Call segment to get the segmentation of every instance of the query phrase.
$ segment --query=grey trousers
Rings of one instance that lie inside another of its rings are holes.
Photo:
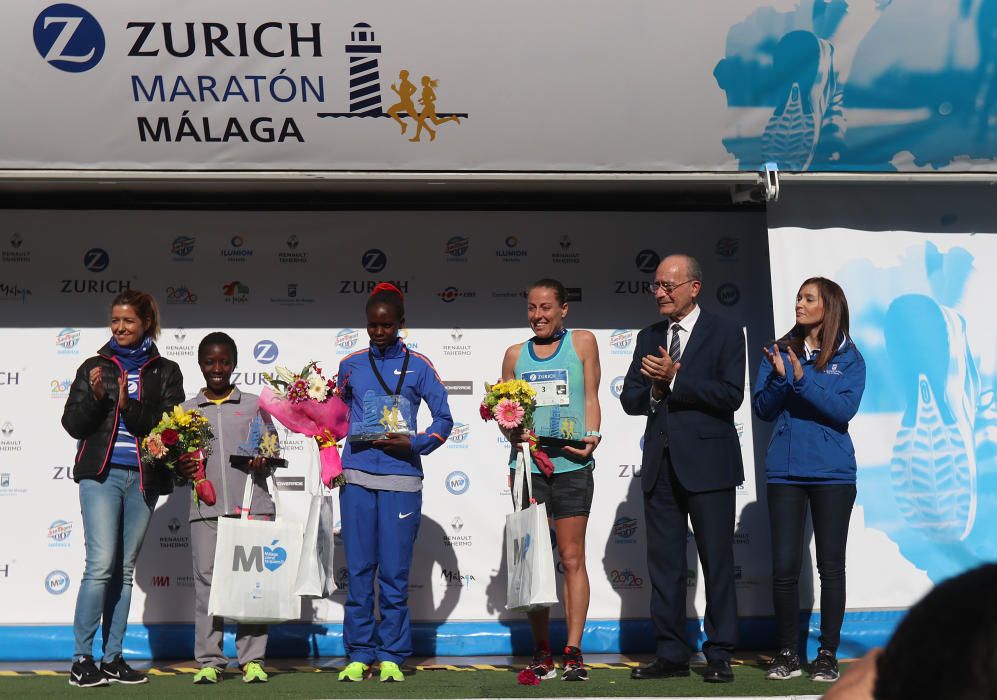
[[[195,599],[195,659],[204,667],[211,666],[221,669],[227,665],[228,659],[223,652],[223,638],[224,618],[208,616],[208,606],[216,547],[217,529],[217,519],[198,520],[190,523]],[[238,624],[236,632],[236,647],[239,665],[243,666],[253,660],[264,660],[268,636],[268,626],[257,624]]]

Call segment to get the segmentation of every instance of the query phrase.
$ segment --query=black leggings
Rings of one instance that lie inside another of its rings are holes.
[[[849,519],[856,495],[855,484],[808,485],[768,484],[767,489],[773,564],[773,596],[779,647],[798,652],[800,619],[800,610],[798,585],[803,556],[805,524],[808,503],[811,511],[820,584],[821,647],[835,653],[838,649],[845,607],[845,558]]]

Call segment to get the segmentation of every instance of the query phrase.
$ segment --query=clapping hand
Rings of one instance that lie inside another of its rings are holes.
[[[98,366],[91,369],[89,374],[88,381],[90,387],[93,395],[98,401],[103,401],[106,395],[105,388],[103,382],[103,374],[101,366]],[[127,388],[128,384],[127,376],[123,374],[118,379],[118,402],[119,406],[123,404],[128,397],[128,392]]]
[[[663,395],[681,367],[681,362],[672,362],[671,358],[667,351],[659,345],[660,356],[649,354],[644,356],[641,361],[641,374],[651,380],[655,391],[656,395]]]
[[[98,401],[102,401],[105,396],[105,392],[102,379],[102,368],[98,366],[91,369],[89,374],[88,381],[93,395]]]
[[[781,378],[785,378],[786,374],[784,361],[777,345],[773,344],[772,348],[764,347],[763,350],[775,373]]]
[[[763,348],[767,358],[777,375],[781,378],[786,378],[786,370],[785,363],[779,350],[778,345],[774,344],[770,350],[767,346]],[[793,381],[799,381],[803,376],[803,369],[799,359],[792,348],[787,346],[786,351],[792,367],[793,373]]]

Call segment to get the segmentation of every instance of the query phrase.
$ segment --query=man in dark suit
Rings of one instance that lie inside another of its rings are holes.
[[[650,610],[657,640],[655,660],[632,671],[635,680],[689,675],[689,659],[693,652],[686,633],[687,564],[686,543],[690,518],[705,579],[706,596],[704,653],[708,663],[704,678],[708,682],[733,682],[730,660],[737,640],[737,614],[734,575],[735,488],[743,481],[743,465],[733,415],[744,399],[745,349],[741,328],[702,309],[695,303],[702,286],[702,269],[694,257],[675,254],[664,259],[656,269],[653,291],[662,320],[640,331],[620,399],[627,414],[646,416],[641,481],[644,496],[648,567],[652,590]]]

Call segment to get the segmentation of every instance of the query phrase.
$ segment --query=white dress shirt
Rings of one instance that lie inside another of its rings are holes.
[[[679,362],[680,364],[684,358],[685,351],[692,331],[700,315],[700,308],[697,303],[686,317],[677,322],[680,353]],[[661,400],[655,399],[652,386],[651,393],[650,412],[655,412]],[[665,349],[667,350],[671,342],[671,334],[675,323],[670,323],[666,332],[666,340]],[[677,377],[677,373],[671,381],[668,389],[673,390]]]

